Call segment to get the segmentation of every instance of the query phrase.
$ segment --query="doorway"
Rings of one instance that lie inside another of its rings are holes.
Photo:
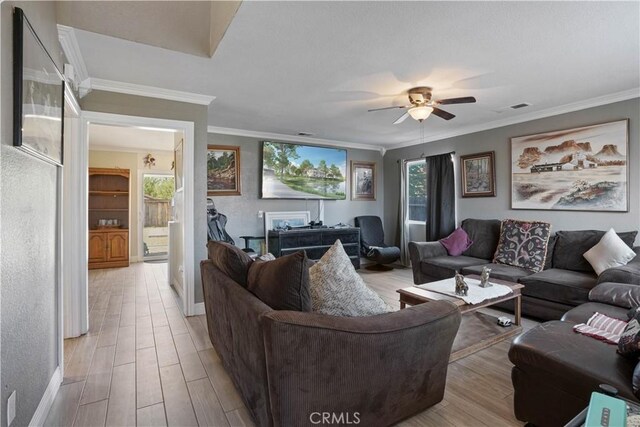
[[[142,187],[141,192],[143,200],[141,223],[143,261],[152,261],[167,260],[169,253],[169,223],[172,218],[172,202],[175,192],[175,177],[171,174],[154,174],[144,173],[141,181]]]
[[[78,200],[75,204],[78,208],[77,220],[71,221],[67,231],[69,247],[79,248],[83,253],[88,254],[87,241],[88,217],[88,193],[87,189],[89,160],[89,132],[92,125],[105,125],[125,127],[136,127],[140,129],[161,129],[181,134],[182,139],[175,142],[174,151],[180,145],[181,160],[184,186],[180,194],[181,210],[177,227],[180,231],[178,245],[180,249],[176,254],[180,256],[178,273],[179,286],[180,307],[187,316],[199,314],[200,308],[194,301],[195,268],[185,268],[195,265],[194,244],[194,184],[194,123],[183,121],[134,116],[97,112],[84,111],[79,119],[78,133],[79,144],[69,144],[64,156],[71,155],[78,161],[72,163],[72,168],[66,167],[70,176],[64,180],[78,188],[74,188]],[[87,256],[77,258],[80,264],[76,270],[84,272],[84,280],[70,283],[68,295],[76,296],[75,303],[65,304],[65,323],[68,319],[73,332],[67,336],[77,336],[87,332],[89,307],[87,272]],[[133,206],[137,207],[137,199],[133,199]],[[172,279],[171,285],[176,282]]]

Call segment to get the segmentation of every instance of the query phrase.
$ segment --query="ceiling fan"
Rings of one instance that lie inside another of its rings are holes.
[[[394,106],[367,110],[369,112],[393,109],[408,109],[405,113],[396,120],[394,124],[402,123],[406,118],[410,116],[416,120],[421,122],[433,114],[443,119],[448,120],[452,119],[456,116],[437,107],[440,105],[474,103],[477,101],[474,97],[466,97],[452,98],[437,100],[432,100],[432,88],[428,87],[416,87],[408,90],[408,94],[410,105],[402,106]]]

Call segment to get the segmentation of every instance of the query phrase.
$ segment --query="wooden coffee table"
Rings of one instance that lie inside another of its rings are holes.
[[[454,303],[460,310],[463,316],[461,324],[453,345],[450,362],[460,359],[518,334],[522,331],[521,320],[521,290],[525,285],[504,280],[490,279],[492,283],[508,286],[512,289],[512,293],[505,296],[488,300],[478,304],[467,304],[461,299],[451,296],[415,287],[410,287],[397,290],[400,295],[400,308],[404,309],[407,305],[416,305],[433,301],[445,300]],[[497,317],[477,311],[483,308],[510,300],[514,300],[514,323],[508,327],[503,327],[497,324]],[[467,278],[480,280],[480,276],[468,274]]]

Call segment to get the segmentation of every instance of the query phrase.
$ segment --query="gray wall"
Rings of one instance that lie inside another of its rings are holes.
[[[103,112],[117,114],[194,122],[195,150],[195,182],[194,193],[195,203],[194,210],[195,214],[194,225],[195,234],[194,240],[195,298],[196,303],[203,301],[202,287],[199,266],[200,260],[206,259],[206,179],[207,121],[208,110],[206,106],[109,92],[99,91],[93,91],[81,99],[80,105],[83,111]]]
[[[468,218],[506,218],[540,220],[551,222],[554,230],[607,229],[614,226],[619,231],[637,230],[640,225],[640,194],[639,190],[640,172],[639,168],[640,146],[639,136],[640,98],[630,100],[494,129],[409,147],[388,151],[384,158],[385,176],[385,208],[384,212],[386,229],[393,233],[392,241],[396,241],[398,213],[399,173],[397,160],[416,158],[423,153],[428,156],[452,151],[456,151],[456,161],[459,162],[458,156],[486,151],[495,151],[497,190],[497,198],[458,198],[458,221]],[[510,210],[511,179],[510,174],[510,138],[513,137],[612,121],[626,118],[630,119],[629,148],[630,184],[629,212],[621,213],[529,210]]]
[[[51,55],[61,66],[57,37],[55,3],[37,2],[4,2],[1,6],[1,77],[2,95],[0,147],[2,198],[0,203],[2,256],[1,261],[1,357],[2,361],[1,388],[2,413],[6,415],[6,402],[12,391],[17,390],[17,413],[13,425],[28,425],[58,364],[58,318],[56,284],[57,266],[56,228],[57,220],[57,168],[12,147],[12,23],[12,7],[16,5],[22,8]],[[1,425],[7,425],[6,416],[2,416]]]
[[[219,211],[228,216],[227,230],[238,246],[243,246],[245,241],[238,237],[244,235],[264,235],[264,220],[258,218],[258,211],[297,211],[310,210],[312,220],[318,215],[318,201],[260,199],[262,160],[260,139],[245,137],[216,134],[208,134],[209,144],[240,146],[241,150],[241,196],[234,196],[214,197],[215,204]],[[350,201],[350,178],[347,182],[347,199],[343,201],[324,201],[324,212],[325,224],[333,225],[339,222],[353,224],[354,216],[365,215],[383,216],[384,196],[382,185],[384,177],[381,152],[371,150],[347,149],[347,164],[352,160],[376,162],[376,168],[378,184],[377,189],[376,201]]]

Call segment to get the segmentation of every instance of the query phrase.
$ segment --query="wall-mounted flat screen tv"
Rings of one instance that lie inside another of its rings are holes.
[[[273,199],[318,199],[341,200],[346,199],[347,154],[346,150],[327,147],[312,146],[290,143],[263,141],[262,198]]]

